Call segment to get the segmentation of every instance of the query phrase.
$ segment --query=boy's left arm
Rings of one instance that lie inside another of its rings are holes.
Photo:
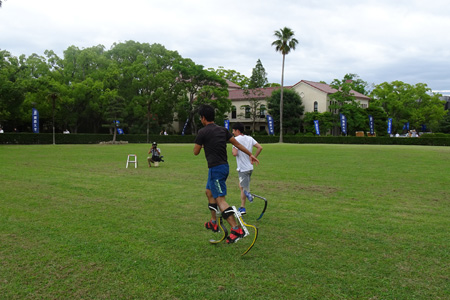
[[[263,149],[263,147],[258,143],[257,142],[254,146],[256,149],[257,147],[257,150],[255,154],[255,158],[256,156],[257,158]]]

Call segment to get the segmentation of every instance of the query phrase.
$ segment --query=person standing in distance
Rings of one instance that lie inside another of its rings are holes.
[[[239,185],[241,192],[241,206],[239,210],[242,214],[246,214],[245,203],[247,197],[250,202],[253,202],[253,197],[250,192],[250,183],[251,177],[253,170],[253,165],[246,155],[241,151],[237,148],[233,146],[232,153],[236,158],[238,175],[239,177]],[[248,150],[252,152],[254,146],[257,150],[254,156],[257,158],[263,149],[261,145],[252,137],[244,134],[244,125],[238,122],[233,125],[233,129],[232,131],[234,135],[236,140],[241,144]]]
[[[215,112],[213,107],[209,105],[201,105],[198,111],[204,128],[200,129],[195,139],[195,143],[193,151],[194,155],[198,155],[203,147],[208,165],[209,172],[205,191],[208,201],[208,207],[211,213],[211,220],[205,223],[205,228],[215,232],[219,231],[217,221],[216,212],[219,208],[223,217],[229,224],[231,228],[231,232],[227,239],[227,243],[234,243],[244,236],[244,232],[237,224],[232,207],[226,202],[225,197],[227,193],[226,180],[229,174],[229,167],[227,159],[227,142],[229,142],[249,156],[251,163],[259,163],[259,160],[249,151],[237,141],[227,129],[214,123],[215,117]]]

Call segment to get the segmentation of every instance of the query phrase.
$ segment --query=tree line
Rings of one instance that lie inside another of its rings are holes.
[[[35,108],[39,111],[41,132],[50,132],[54,117],[58,132],[68,129],[74,133],[97,133],[106,132],[115,126],[117,120],[127,133],[159,133],[164,126],[167,131],[178,131],[178,128],[171,128],[172,121],[177,120],[183,123],[188,120],[187,132],[195,132],[199,123],[194,118],[196,106],[203,103],[209,103],[217,109],[218,121],[222,121],[232,105],[228,97],[227,82],[213,70],[207,70],[190,59],[181,57],[177,51],[168,50],[162,45],[129,41],[115,44],[108,50],[102,45],[81,49],[75,46],[68,47],[60,58],[54,51],[46,50],[44,56],[33,54],[28,57],[24,55],[17,57],[5,50],[0,50],[0,124],[7,131],[17,130],[31,131],[31,109]]]
[[[164,128],[169,132],[179,132],[181,128],[171,128],[174,120],[186,125],[185,134],[196,133],[200,123],[194,115],[198,104],[209,103],[217,109],[217,123],[221,125],[231,109],[226,80],[233,82],[245,89],[249,95],[255,93],[254,89],[278,85],[268,83],[267,74],[259,59],[250,78],[233,70],[227,70],[222,67],[205,69],[188,58],[181,57],[177,51],[169,51],[162,45],[128,41],[115,44],[108,50],[102,45],[81,49],[75,46],[68,47],[60,58],[54,51],[46,50],[43,56],[33,54],[28,57],[24,55],[17,57],[5,50],[0,50],[0,126],[7,131],[19,130],[31,132],[31,111],[34,107],[40,112],[40,132],[50,132],[54,123],[59,133],[66,129],[74,133],[111,133],[119,121],[126,133],[138,133],[157,134]],[[398,81],[376,85],[370,90],[367,83],[354,74],[348,74],[341,80],[335,79],[330,85],[339,91],[330,96],[332,110],[347,115],[348,132],[367,131],[369,126],[367,115],[371,114],[375,120],[375,131],[385,134],[388,118],[393,118],[393,132],[401,132],[405,123],[409,123],[411,127],[419,129],[426,125],[427,130],[450,132],[450,115],[444,109],[443,101],[424,84],[412,85]],[[304,114],[301,98],[284,89],[285,105],[281,105],[281,88],[268,101],[269,112],[274,118],[277,131],[289,133],[314,132],[314,120],[319,120],[322,133],[339,126],[338,114],[330,112],[309,112]],[[351,89],[373,98],[368,109],[362,109],[351,93]],[[280,127],[280,106],[285,117],[282,122],[285,127],[282,131]],[[260,105],[254,105],[255,115],[260,115],[256,111]]]
[[[305,131],[314,133],[314,120],[318,120],[321,125],[321,131],[330,131],[339,126],[339,112],[347,117],[348,132],[353,135],[357,131],[369,131],[369,121],[368,116],[372,115],[374,122],[374,128],[378,135],[387,135],[388,119],[392,119],[392,134],[406,132],[408,127],[417,131],[450,133],[450,112],[445,110],[445,101],[440,99],[441,95],[433,93],[423,82],[413,85],[400,81],[386,82],[376,85],[372,88],[356,74],[346,74],[342,80],[336,79],[329,85],[339,91],[329,96],[332,103],[330,107],[331,111],[322,113],[314,112],[305,113],[304,121]],[[368,108],[362,108],[351,91],[353,90],[370,97],[370,104]]]

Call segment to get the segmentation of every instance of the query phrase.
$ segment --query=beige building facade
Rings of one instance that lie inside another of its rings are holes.
[[[228,116],[230,123],[239,122],[243,123],[247,132],[251,131],[254,126],[254,131],[267,131],[266,116],[268,113],[267,99],[271,96],[273,91],[281,87],[277,87],[263,88],[251,90],[247,92],[241,89],[237,89],[234,85],[229,91],[229,97],[232,103],[232,111]],[[322,113],[328,111],[333,112],[330,108],[332,102],[329,96],[338,91],[327,84],[310,81],[302,80],[292,86],[286,86],[285,89],[293,89],[301,96],[303,104],[305,108],[304,112],[317,112]],[[356,101],[360,103],[362,108],[369,108],[370,97],[366,96],[355,91],[351,91],[356,99]]]

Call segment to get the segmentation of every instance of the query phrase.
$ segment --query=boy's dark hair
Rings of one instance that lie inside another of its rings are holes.
[[[199,107],[198,112],[200,116],[201,117],[205,117],[205,119],[209,122],[211,122],[215,120],[215,111],[213,107],[209,105],[205,104],[204,104]]]
[[[232,128],[232,129],[239,130],[243,135],[244,133],[244,125],[242,123],[238,122],[234,124]]]

